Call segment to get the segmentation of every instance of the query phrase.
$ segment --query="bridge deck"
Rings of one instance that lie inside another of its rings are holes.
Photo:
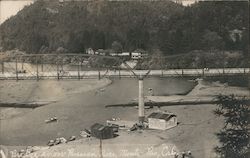
[[[0,79],[19,79],[23,80],[28,79],[51,79],[55,78],[60,79],[75,79],[92,78],[113,77],[135,77],[133,73],[129,70],[106,70],[96,71],[90,70],[92,71],[60,71],[62,72],[54,71],[41,72],[33,71],[25,73],[16,73],[15,71],[11,72],[6,72],[0,73]],[[173,76],[214,76],[231,75],[246,74],[246,75],[250,74],[250,68],[219,68],[215,69],[211,69],[207,70],[201,69],[179,69],[157,70],[151,70],[148,75],[149,76],[160,76],[164,77]],[[135,74],[139,75],[141,74],[142,75],[146,74],[149,70],[133,70]]]

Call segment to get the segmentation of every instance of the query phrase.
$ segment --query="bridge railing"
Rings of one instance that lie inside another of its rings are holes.
[[[138,70],[139,66],[131,67],[121,58],[109,56],[92,55],[84,54],[24,54],[18,55],[8,56],[0,59],[0,79],[14,79],[18,80],[29,79],[35,79],[37,80],[50,78],[63,79],[77,79],[92,78],[113,77],[135,77],[136,74],[146,74],[149,68],[150,69],[148,76],[160,76],[164,77],[169,76],[213,76],[224,75],[249,74],[249,68],[206,68],[188,69],[188,67],[184,68],[176,67],[178,68],[169,68],[166,63],[166,58],[156,58],[153,60],[159,60],[158,69],[157,67],[153,67],[149,64],[146,68],[146,70]],[[137,63],[142,63],[150,59],[150,57],[144,59],[140,59]],[[121,67],[122,62],[126,67]]]

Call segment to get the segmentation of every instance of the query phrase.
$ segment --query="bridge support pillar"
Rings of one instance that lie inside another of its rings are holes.
[[[139,88],[138,103],[138,112],[139,120],[139,124],[143,124],[145,118],[144,109],[145,111],[144,106],[144,99],[143,84],[143,78],[141,75],[139,78]]]
[[[41,57],[41,72],[43,72],[43,61]]]
[[[119,79],[121,79],[121,72],[119,67]]]
[[[57,80],[61,79],[60,78],[59,73],[59,69],[58,60],[56,64],[57,64]]]
[[[1,63],[2,67],[2,74],[4,74],[4,61]]]
[[[16,75],[16,81],[18,81],[18,65],[17,61],[19,60],[16,59],[15,67]]]
[[[38,64],[38,57],[36,57],[36,79],[38,82],[39,78],[39,70],[38,67],[39,69]]]
[[[78,65],[78,80],[80,80],[80,62]]]
[[[98,80],[102,79],[101,78],[100,70],[98,70]]]
[[[82,71],[82,64],[83,62],[81,60],[80,67],[80,71]]]

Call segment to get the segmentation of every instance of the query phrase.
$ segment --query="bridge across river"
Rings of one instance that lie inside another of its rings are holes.
[[[143,68],[147,70],[137,70],[136,67],[133,67],[125,62],[129,59],[125,58],[116,56],[93,55],[87,54],[9,54],[0,54],[0,79],[24,80],[29,79],[33,79],[37,80],[44,79],[75,79],[96,78],[100,79],[104,77],[135,77],[139,75],[143,75],[147,74],[148,77],[154,76],[169,77],[175,77],[194,76],[194,77],[215,76],[248,75],[250,72],[250,68],[203,68],[191,69],[182,67],[182,68],[173,69],[168,66],[166,59],[169,57],[163,57],[158,59],[160,63],[158,70],[153,69],[150,66]],[[153,58],[148,56],[143,58],[142,58],[136,62],[148,61],[147,58]]]
[[[79,79],[94,78],[98,78],[100,79],[104,77],[115,77],[119,78],[124,77],[135,77],[135,75],[133,74],[140,75],[144,75],[148,72],[148,77],[158,76],[163,77],[176,77],[195,76],[199,77],[210,76],[220,76],[243,75],[249,75],[250,73],[250,68],[216,68],[212,69],[179,69],[157,70],[108,70],[110,69],[105,70],[101,70],[79,71],[81,70],[75,71],[49,71],[45,72],[31,71],[25,73],[17,72],[8,72],[0,73],[0,79],[4,80],[5,79],[19,80],[32,79],[38,80],[43,79]]]

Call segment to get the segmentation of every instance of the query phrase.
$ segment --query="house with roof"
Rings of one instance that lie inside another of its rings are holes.
[[[238,40],[242,40],[243,32],[243,30],[235,29],[230,31],[229,30],[229,35],[232,41],[235,42]]]
[[[147,57],[148,54],[146,53],[147,52],[141,49],[138,49],[134,50],[131,54],[131,59],[136,60],[137,60]]]
[[[86,48],[86,54],[93,55],[95,54],[95,52],[92,48],[88,48],[87,50]]]
[[[97,138],[100,139],[106,139],[113,138],[114,136],[114,131],[112,127],[103,125],[98,123],[95,123],[95,124],[91,126],[91,134],[92,136]]]
[[[151,129],[153,129],[166,130],[171,128],[177,126],[177,116],[171,113],[159,112],[155,112],[151,113],[148,117],[148,127]]]

